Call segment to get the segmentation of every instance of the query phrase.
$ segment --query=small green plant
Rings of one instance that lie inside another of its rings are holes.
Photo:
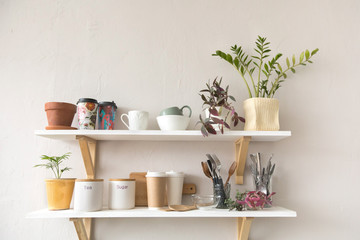
[[[238,190],[234,201],[230,198],[226,200],[225,201],[226,206],[231,210],[235,209],[238,211],[242,211],[248,209],[256,210],[261,209],[263,209],[266,205],[268,206],[272,206],[272,204],[271,197],[276,193],[274,192],[270,193],[272,194],[267,195],[264,193],[260,191],[249,191],[242,193],[241,194]]]
[[[209,117],[203,119],[200,113],[198,123],[202,123],[201,131],[203,136],[208,136],[208,133],[212,134],[216,134],[216,131],[212,125],[217,124],[222,134],[225,128],[230,129],[230,125],[226,122],[229,117],[231,117],[231,122],[233,122],[235,127],[240,121],[244,122],[246,120],[239,116],[229,100],[236,101],[234,97],[228,94],[229,85],[225,89],[221,87],[222,78],[218,81],[216,77],[210,86],[210,82],[206,84],[207,88],[200,91],[200,95],[203,101],[203,107],[206,106],[204,110],[208,109],[209,113]],[[226,115],[224,119],[219,118],[222,112],[228,110]]]
[[[257,55],[250,56],[244,52],[242,46],[236,46],[238,45],[231,46],[232,55],[218,50],[216,52],[213,56],[218,56],[232,65],[236,69],[243,79],[248,91],[249,97],[262,97],[273,98],[276,91],[281,87],[281,83],[288,77],[288,72],[296,73],[295,67],[304,66],[308,63],[312,63],[311,58],[320,50],[317,48],[312,51],[306,50],[301,53],[297,62],[294,54],[291,59],[286,58],[286,66],[282,67],[279,62],[278,62],[282,55],[281,53],[276,54],[270,61],[265,60],[270,57],[269,53],[271,52],[270,46],[270,42],[266,41],[265,37],[258,36],[258,38],[255,42],[256,46],[255,50]]]
[[[51,156],[43,155],[41,156],[41,160],[44,160],[48,162],[43,164],[38,164],[33,167],[44,167],[47,169],[51,169],[55,176],[55,178],[60,179],[63,172],[65,171],[69,171],[71,168],[66,167],[62,169],[60,169],[60,164],[65,160],[69,158],[71,154],[72,153],[68,152],[61,156]]]

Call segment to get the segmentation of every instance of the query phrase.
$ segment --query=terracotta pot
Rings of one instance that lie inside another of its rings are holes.
[[[45,128],[48,129],[77,129],[72,127],[71,126],[75,113],[76,113],[76,105],[70,103],[60,102],[48,102],[46,103],[45,104],[45,110],[47,115],[48,125],[50,125]]]
[[[279,100],[272,98],[250,98],[246,100],[243,103],[245,119],[245,123],[244,130],[247,131],[277,131],[280,129],[279,120]]]
[[[75,178],[67,178],[62,179],[46,179],[46,186],[48,205],[48,209],[51,210],[56,210],[69,209],[72,198],[74,187],[75,182]]]

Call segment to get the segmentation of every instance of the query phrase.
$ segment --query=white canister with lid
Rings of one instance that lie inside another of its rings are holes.
[[[109,209],[115,209],[120,210],[127,209],[131,209],[135,207],[135,179],[109,179],[109,192],[108,205]]]
[[[77,211],[83,211],[87,212],[92,211],[98,211],[102,209],[103,193],[103,179],[78,179],[75,181],[74,200],[74,210]]]
[[[168,205],[181,205],[182,199],[182,195],[184,178],[184,174],[183,172],[179,172],[169,171],[170,172],[166,172],[167,180],[167,195]]]

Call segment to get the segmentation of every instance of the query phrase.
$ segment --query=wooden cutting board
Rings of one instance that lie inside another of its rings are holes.
[[[147,173],[145,172],[131,172],[129,176],[131,178],[136,180],[135,187],[135,206],[147,206],[147,192],[146,177],[145,177]]]
[[[136,180],[135,193],[135,206],[147,206],[147,192],[146,177],[147,172],[131,172],[129,176],[131,178]],[[189,183],[184,183],[183,188],[183,195],[194,194],[196,193],[196,188],[195,184]]]

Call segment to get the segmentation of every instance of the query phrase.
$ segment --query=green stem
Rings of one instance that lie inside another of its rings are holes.
[[[303,63],[304,63],[308,62],[311,58],[310,56],[308,59],[303,62],[299,63],[287,68],[285,71],[281,72],[275,80],[273,85],[270,91],[269,92],[268,97],[269,95],[271,99],[273,97],[275,93],[274,90],[275,92],[275,87],[276,87],[280,79],[280,78],[284,76],[284,72],[285,73],[291,69],[292,68],[294,68],[302,64]]]
[[[252,96],[251,91],[247,82],[244,76],[241,72],[242,71],[238,71],[240,70],[235,66],[234,65],[235,68],[239,73],[242,77],[246,85],[249,95],[250,98],[252,98]]]

